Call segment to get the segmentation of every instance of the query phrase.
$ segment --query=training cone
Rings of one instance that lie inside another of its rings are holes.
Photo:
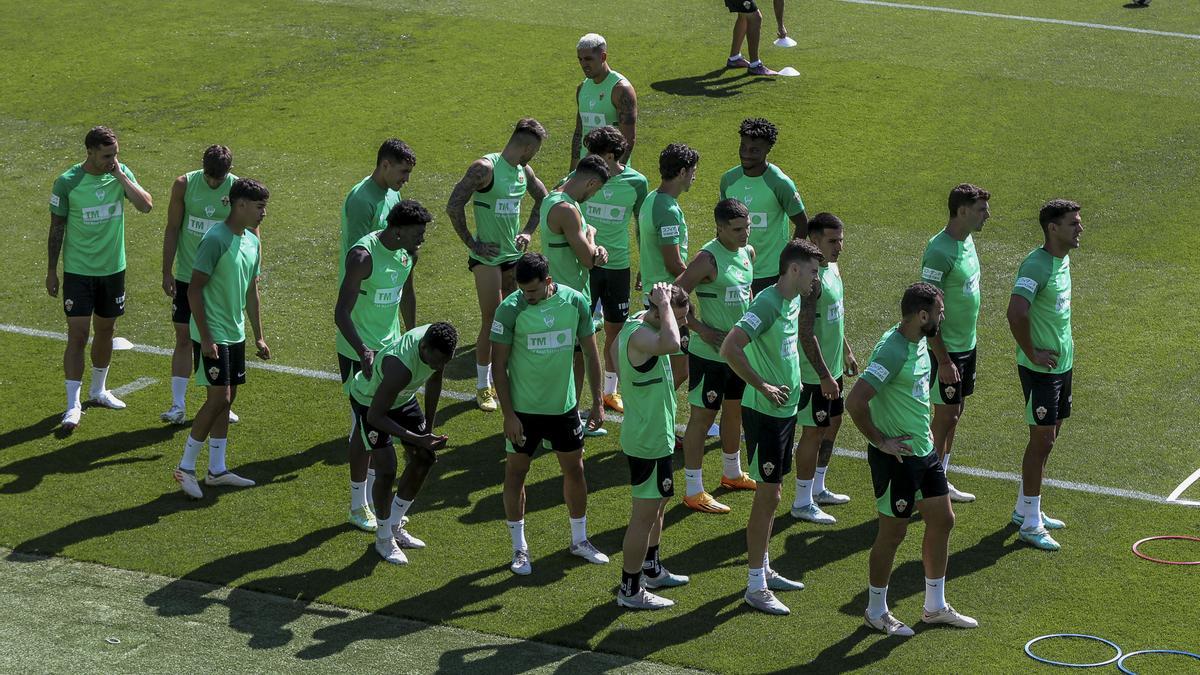
[[[122,337],[114,337],[112,341],[112,348],[115,350],[129,350],[133,348],[133,344],[129,340]]]
[[[801,73],[794,68],[789,66],[778,71],[778,75],[788,77],[797,77]]]
[[[787,48],[795,47],[797,43],[793,38],[789,37],[784,37],[778,39],[774,41],[774,45],[778,47]]]

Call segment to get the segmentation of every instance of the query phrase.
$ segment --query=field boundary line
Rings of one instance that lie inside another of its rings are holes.
[[[1168,503],[1189,506],[1200,506],[1200,502],[1171,499],[1145,492],[1078,482],[1053,479],[1044,479],[1045,484],[1067,490],[1158,503]],[[258,361],[247,361],[246,365],[250,368],[329,381],[340,382],[340,376],[335,373]],[[950,472],[1011,482],[1018,482],[1022,479],[1019,474],[952,464]],[[66,340],[66,333],[29,328],[0,322],[0,331],[27,336],[47,338],[62,341]],[[173,350],[134,343],[130,351],[149,354],[170,356]],[[866,452],[836,447],[834,455],[866,460]],[[444,389],[441,395],[459,401],[475,401],[475,395]],[[623,423],[623,416],[606,412],[605,419],[618,424]],[[1200,469],[1192,476],[1192,482],[1200,479]],[[1190,482],[1176,489],[1179,494]],[[677,424],[677,431],[682,432],[685,426]]]
[[[1087,22],[1071,20],[1008,14],[975,10],[892,2],[881,0],[836,0],[842,3],[943,13],[1012,20],[1114,31],[1164,37],[1200,40],[1200,34],[1196,34]]]
[[[1179,499],[1180,495],[1200,479],[1200,469],[1198,469],[1189,476],[1189,477],[1179,484],[1176,488],[1166,499],[1167,502],[1182,504],[1192,506],[1200,506],[1200,502],[1189,500],[1185,500]]]

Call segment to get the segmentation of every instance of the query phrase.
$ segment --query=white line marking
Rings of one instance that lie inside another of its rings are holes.
[[[1195,506],[1200,506],[1200,502],[1189,500],[1180,500],[1179,496],[1193,484],[1200,480],[1200,469],[1198,469],[1181,483],[1165,500],[1169,502]]]
[[[962,9],[891,2],[879,0],[837,0],[846,3],[853,4],[965,15],[990,18],[996,18],[1097,29],[1193,40],[1200,40],[1200,34],[1194,34],[1121,26],[1069,20],[1006,14]]]
[[[157,383],[157,379],[149,377],[140,377],[127,384],[112,390],[112,394],[119,397],[126,395]]]
[[[1160,496],[1143,492],[1062,480],[1046,479],[1045,484],[1067,490],[1159,503],[1168,502]],[[340,376],[335,373],[260,362],[248,362],[247,367],[323,380],[340,382]],[[953,465],[950,470],[955,473],[1015,482],[1019,482],[1021,478],[1019,474]],[[41,337],[65,341],[65,333],[28,328],[9,324],[0,324],[0,331],[35,337]],[[170,356],[173,350],[134,343],[131,350],[135,352]],[[458,401],[474,401],[474,395],[443,389],[443,395]],[[835,455],[866,460],[866,452],[836,448]],[[620,414],[606,413],[606,420],[619,424],[624,421]],[[1172,504],[1200,506],[1200,502],[1171,501]],[[683,433],[685,425],[675,425],[678,432]],[[1191,479],[1200,481],[1200,469]],[[139,378],[133,384],[149,378]],[[1179,494],[1183,491],[1177,488]]]

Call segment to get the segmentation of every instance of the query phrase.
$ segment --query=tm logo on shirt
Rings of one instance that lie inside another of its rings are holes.
[[[499,216],[508,216],[506,215],[519,216],[521,198],[514,198],[510,199],[496,199],[494,213]]]
[[[739,304],[750,301],[751,289],[750,283],[749,284],[735,285],[726,287],[724,303],[728,304]]]
[[[221,221],[205,219],[189,216],[187,224],[187,230],[192,233],[202,236],[213,226]]]
[[[580,117],[583,127],[594,128],[604,126],[607,124],[606,116],[602,113],[586,112],[580,111]]]
[[[374,298],[374,303],[378,305],[392,305],[399,302],[402,290],[401,286],[389,288],[377,289]]]
[[[768,214],[764,212],[751,212],[749,215],[749,229],[764,229],[768,227]]]
[[[565,348],[573,348],[574,343],[573,332],[572,328],[562,330],[529,334],[527,337],[527,348],[531,351],[545,352],[552,351],[556,351]]]
[[[113,202],[115,203],[83,208],[81,213],[82,219],[85,224],[98,224],[122,215],[123,211],[121,202]]]
[[[593,219],[620,222],[624,220],[626,211],[626,207],[601,203],[588,202],[586,205],[586,218]]]

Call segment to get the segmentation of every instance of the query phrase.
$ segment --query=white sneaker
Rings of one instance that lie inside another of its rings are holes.
[[[948,493],[951,502],[964,503],[974,502],[977,498],[974,494],[958,490],[953,484],[948,484]]]
[[[62,417],[61,428],[67,432],[71,432],[78,427],[81,421],[82,409],[78,407],[67,410]]]
[[[512,561],[510,565],[510,571],[515,574],[524,576],[531,574],[532,570],[530,559],[527,551],[520,549],[516,549],[513,553]]]
[[[747,589],[744,598],[746,603],[757,610],[774,615],[786,615],[790,614],[790,609],[776,598],[773,592],[768,589],[756,590],[758,591]]]
[[[205,484],[211,486],[251,487],[257,484],[253,480],[241,477],[228,470],[218,474],[213,474],[210,470],[205,479]]]
[[[407,516],[401,518],[401,524],[392,527],[393,536],[399,546],[405,549],[422,549],[426,547],[425,542],[409,533],[403,526],[408,522]]]
[[[643,571],[642,581],[643,587],[649,589],[675,587],[685,585],[691,580],[687,575],[674,574],[668,571],[665,567],[660,565],[660,574],[657,576],[651,576]]]
[[[814,496],[814,503],[821,505],[842,505],[850,502],[851,498],[847,495],[835,493],[827,489]]]
[[[396,541],[390,537],[386,538],[377,537],[375,543],[375,549],[387,563],[399,565],[404,565],[408,563],[408,559],[403,552],[397,545]]]
[[[173,473],[174,479],[179,483],[182,490],[187,496],[193,499],[201,499],[203,495],[198,483],[194,471],[187,471],[177,466]]]
[[[946,624],[961,628],[975,628],[979,625],[977,620],[971,617],[963,615],[948,604],[945,607],[934,612],[923,611],[922,622],[932,624]]]
[[[676,604],[673,600],[659,596],[649,592],[645,588],[641,588],[637,593],[632,596],[626,596],[618,590],[617,597],[617,605],[623,607],[633,609],[645,609],[652,610],[668,608]]]
[[[119,399],[109,390],[106,390],[92,395],[91,401],[98,406],[116,410],[124,409],[128,406]]]
[[[181,407],[172,406],[169,410],[160,414],[160,419],[161,421],[176,425],[181,425],[185,423],[186,419],[186,410]]]
[[[801,582],[792,580],[782,576],[772,568],[768,568],[766,572],[767,588],[773,591],[782,591],[803,590],[806,586]]]
[[[583,558],[589,562],[595,564],[607,564],[609,560],[608,556],[600,552],[589,540],[585,539],[577,544],[572,544],[569,549],[569,553]]]
[[[871,617],[868,613],[864,612],[864,623],[869,627],[879,630],[889,636],[895,636],[908,637],[914,635],[913,630],[902,622],[895,618],[891,611],[885,613],[877,619]]]
[[[819,508],[816,503],[812,503],[803,507],[793,507],[790,512],[793,518],[823,525],[831,525],[837,522],[836,518],[830,515]]]
[[[228,421],[231,423],[238,423],[240,420],[239,416],[230,409]]]

